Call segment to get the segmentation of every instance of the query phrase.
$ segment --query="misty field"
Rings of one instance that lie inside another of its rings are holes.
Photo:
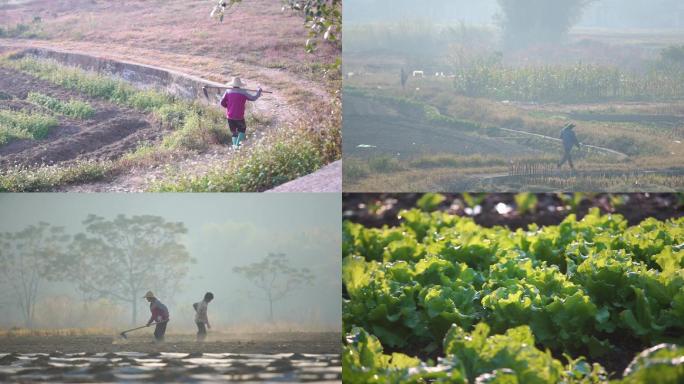
[[[316,50],[306,45],[308,34],[305,13],[293,10],[284,11],[281,5],[262,0],[238,5],[229,11],[225,24],[208,17],[213,5],[203,2],[170,1],[161,6],[147,2],[116,3],[80,0],[69,2],[0,2],[0,50],[1,58],[0,112],[13,115],[0,121],[0,191],[72,191],[76,192],[131,191],[264,191],[311,173],[341,157],[338,43],[314,38]],[[248,129],[242,152],[232,151],[230,133],[214,91],[206,96],[168,92],[188,85],[169,84],[166,89],[152,82],[129,84],[126,72],[113,73],[123,62],[132,62],[178,72],[182,76],[225,84],[234,76],[241,76],[252,89],[260,85],[271,92],[248,107],[246,115]],[[78,59],[55,62],[30,56],[31,48],[112,60],[80,72]],[[26,122],[22,114],[30,113],[44,121]]]
[[[496,27],[462,24],[435,24],[419,21],[413,24],[382,22],[350,25],[346,30],[344,61],[344,187],[345,191],[559,191],[672,191],[684,188],[684,64],[681,60],[683,48],[676,43],[684,38],[681,32],[573,29],[558,43],[539,42],[514,44],[505,40],[505,32]],[[559,131],[570,121],[577,126],[575,130],[582,147],[573,151],[575,172],[566,165],[559,169],[557,165],[564,153]]]
[[[19,193],[0,195],[0,217],[13,219],[0,221],[0,382],[70,382],[307,381],[340,382],[340,332],[339,196],[331,193],[309,194],[133,194]]]

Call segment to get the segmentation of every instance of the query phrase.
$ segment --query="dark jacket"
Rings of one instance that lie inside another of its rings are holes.
[[[574,131],[572,128],[564,128],[561,130],[560,139],[562,140],[564,148],[567,150],[571,149],[575,144],[579,149],[580,144]]]

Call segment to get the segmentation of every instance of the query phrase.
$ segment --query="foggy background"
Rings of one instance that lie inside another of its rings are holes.
[[[424,0],[420,2],[405,0],[345,0],[344,17],[344,24],[362,23],[382,21],[399,21],[405,19],[428,19],[433,22],[464,22],[470,24],[494,24],[496,15],[501,12],[497,0]],[[588,5],[583,15],[578,22],[577,27],[585,27],[619,29],[684,29],[684,3],[679,0],[597,0]]]
[[[188,230],[179,239],[194,260],[178,288],[158,298],[169,307],[171,320],[169,332],[195,330],[192,303],[202,300],[205,291],[212,291],[216,297],[209,307],[209,318],[213,328],[226,331],[257,331],[273,328],[285,330],[337,331],[341,328],[340,225],[341,202],[337,194],[15,194],[1,194],[0,199],[0,233],[15,233],[40,222],[64,227],[71,236],[85,230],[81,222],[91,213],[111,220],[120,213],[127,216],[148,215],[162,216],[166,221],[183,223]],[[37,328],[88,327],[128,327],[131,322],[131,305],[106,299],[94,300],[84,305],[74,283],[41,281],[33,326]],[[292,295],[274,303],[274,322],[268,322],[268,302],[252,297],[258,291],[244,276],[234,272],[233,268],[263,260],[270,253],[285,253],[288,257],[290,266],[294,268],[309,268],[314,277],[312,284],[294,291]],[[25,326],[20,309],[9,288],[0,279],[0,327]],[[149,318],[149,304],[141,299],[138,303],[138,324],[144,324]]]
[[[583,63],[617,66],[630,71],[646,71],[652,68],[665,49],[684,44],[684,2],[673,0],[486,0],[476,2],[464,0],[428,0],[418,3],[406,0],[350,0],[345,2],[344,72],[352,72],[356,75],[381,71],[396,71],[402,66],[425,70],[430,73],[441,72],[448,74],[470,66],[505,64],[511,66],[555,64],[572,65]],[[671,57],[678,58],[679,52],[671,52]],[[382,63],[372,58],[382,58]]]

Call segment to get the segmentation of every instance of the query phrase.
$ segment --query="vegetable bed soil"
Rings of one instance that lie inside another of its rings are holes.
[[[67,164],[76,160],[114,160],[137,148],[140,143],[157,141],[162,135],[164,130],[147,115],[138,111],[111,103],[74,91],[66,89],[17,71],[0,66],[0,89],[12,98],[0,101],[0,108],[16,111],[49,113],[50,112],[24,100],[30,92],[40,92],[63,101],[74,99],[88,102],[95,110],[94,115],[88,119],[82,120],[56,115],[59,125],[51,130],[45,139],[39,140],[22,139],[12,141],[0,147],[0,167],[5,168],[13,166],[34,166],[38,164]]]
[[[0,382],[58,382],[71,383],[94,382],[261,382],[265,381],[294,382],[308,381],[339,382],[341,374],[339,354],[339,333],[329,332],[303,332],[251,334],[247,333],[235,334],[210,333],[209,339],[202,343],[197,342],[195,334],[169,334],[164,343],[155,343],[150,331],[128,336],[129,340],[124,340],[115,335],[43,336],[0,336]]]

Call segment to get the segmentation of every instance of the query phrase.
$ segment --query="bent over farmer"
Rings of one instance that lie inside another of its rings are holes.
[[[152,291],[148,291],[144,297],[150,304],[151,316],[147,324],[148,326],[154,323],[156,324],[154,334],[156,341],[163,341],[166,330],[166,327],[169,320],[169,313],[168,308],[155,297]]]
[[[576,146],[580,150],[580,144],[574,131],[575,124],[569,123],[561,130],[560,139],[562,140],[564,151],[564,155],[558,165],[558,168],[561,168],[563,164],[567,161],[569,164],[572,170],[574,170],[574,165],[572,161],[571,152],[573,147]]]
[[[245,105],[247,101],[255,101],[262,95],[262,89],[259,87],[255,95],[250,94],[249,92],[240,88],[244,85],[239,77],[234,77],[231,82],[227,84],[229,88],[224,94],[221,100],[221,104],[226,110],[226,116],[228,120],[228,125],[232,135],[232,143],[234,148],[239,148],[241,142],[245,139],[246,125],[244,116],[245,110]]]
[[[207,292],[204,297],[202,301],[192,304],[196,312],[195,317],[195,321],[198,328],[197,337],[197,341],[204,341],[207,335],[207,328],[211,329],[207,314],[208,304],[213,300],[214,296],[212,292]]]

